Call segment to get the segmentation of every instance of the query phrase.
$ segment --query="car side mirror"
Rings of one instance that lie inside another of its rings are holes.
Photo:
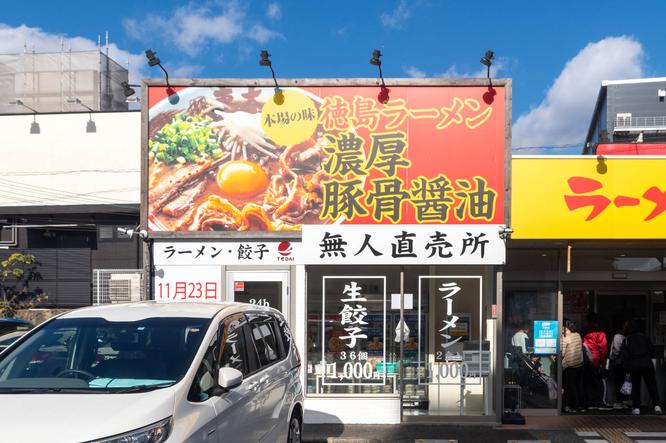
[[[223,367],[219,369],[218,376],[218,382],[219,386],[227,390],[233,389],[241,384],[243,379],[243,374],[238,370],[234,368],[227,367]]]

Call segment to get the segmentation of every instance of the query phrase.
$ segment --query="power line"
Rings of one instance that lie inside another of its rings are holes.
[[[529,150],[533,150],[556,149],[565,149],[578,148],[583,149],[583,143],[570,143],[568,144],[551,145],[541,146],[527,146],[513,147],[511,151]]]
[[[73,193],[65,191],[56,191],[49,188],[21,183],[0,179],[0,184],[4,184],[7,190],[13,190],[32,198],[27,200],[16,199],[16,195],[4,193],[5,197],[17,203],[42,203],[46,199],[58,199],[79,201],[83,204],[103,204],[108,205],[122,209],[135,210],[135,208],[122,201],[110,199],[92,196],[93,193]],[[100,192],[129,192],[139,190],[135,187],[129,188],[121,188],[106,190]]]

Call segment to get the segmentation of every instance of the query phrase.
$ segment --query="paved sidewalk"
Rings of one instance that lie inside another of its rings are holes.
[[[344,425],[340,424],[324,425],[306,425],[304,429],[304,442],[347,443],[381,443],[385,442],[410,443],[445,443],[450,441],[480,443],[535,442],[566,443],[599,443],[666,442],[666,418],[651,416],[603,416],[583,415],[579,416],[528,417],[526,425],[470,424],[425,424],[407,423],[396,425]]]

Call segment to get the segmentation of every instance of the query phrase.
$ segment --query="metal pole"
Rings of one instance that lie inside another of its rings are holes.
[[[399,323],[400,329],[399,333],[400,341],[400,359],[399,363],[400,371],[400,411],[401,423],[403,420],[403,406],[404,384],[404,267],[401,267],[400,278],[400,319]]]
[[[154,299],[153,288],[153,273],[154,275],[153,268],[154,268],[153,261],[153,244],[154,240],[152,238],[147,241],[149,259],[148,280],[149,278],[148,285],[149,291],[148,295],[150,301]]]

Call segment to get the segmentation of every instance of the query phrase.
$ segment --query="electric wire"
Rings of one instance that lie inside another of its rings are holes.
[[[92,193],[73,193],[65,191],[56,191],[43,187],[39,186],[13,182],[2,179],[0,179],[0,185],[4,185],[0,188],[0,192],[14,190],[21,194],[24,194],[31,199],[17,199],[16,195],[4,193],[5,197],[17,203],[42,203],[46,200],[55,199],[72,200],[90,204],[99,204],[110,205],[119,208],[132,210],[134,208],[126,203],[119,200],[107,199],[93,196]],[[135,187],[130,188],[122,188],[105,190],[101,192],[129,192],[139,190]]]

